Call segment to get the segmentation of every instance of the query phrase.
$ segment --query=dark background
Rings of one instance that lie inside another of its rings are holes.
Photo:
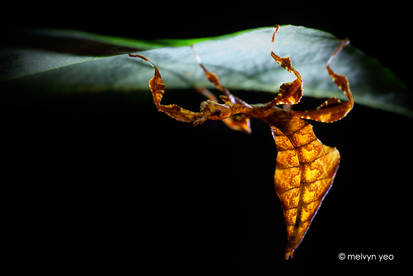
[[[339,261],[337,255],[341,252],[348,254],[393,254],[395,259],[386,263],[401,263],[408,258],[402,251],[407,241],[409,197],[404,191],[411,182],[408,164],[411,154],[409,132],[413,120],[402,116],[357,105],[346,118],[335,124],[314,124],[316,134],[324,144],[339,148],[342,160],[334,184],[292,261],[284,262],[283,257],[286,236],[280,203],[273,191],[273,176],[276,155],[274,143],[267,126],[259,121],[252,121],[253,134],[247,135],[229,130],[221,122],[210,122],[198,127],[178,122],[156,111],[150,100],[139,102],[133,96],[116,93],[89,94],[72,96],[38,94],[6,87],[1,100],[2,144],[2,169],[6,216],[4,225],[9,230],[6,239],[12,246],[7,250],[17,269],[30,267],[72,269],[85,264],[92,270],[99,268],[123,268],[197,272],[209,269],[217,270],[217,265],[226,264],[230,271],[267,269],[276,271],[279,265],[377,263],[364,261]],[[92,4],[77,1],[62,3],[11,3],[2,11],[10,17],[2,17],[1,25],[8,34],[21,27],[44,27],[75,29],[97,33],[141,39],[201,37],[219,35],[254,27],[290,24],[322,29],[341,37],[349,37],[354,46],[379,59],[411,87],[409,67],[412,55],[409,43],[409,8],[396,2],[369,4],[347,2],[318,4],[242,2],[237,3],[211,2],[126,3],[110,2]],[[196,109],[202,99],[191,90],[168,95],[164,100]],[[234,91],[237,95],[254,103],[270,100],[272,95]],[[316,106],[318,101],[307,100],[307,105]]]

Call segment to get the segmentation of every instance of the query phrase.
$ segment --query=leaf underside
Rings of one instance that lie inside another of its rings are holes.
[[[151,59],[163,73],[163,78],[168,89],[192,88],[196,86],[212,87],[205,78],[188,46],[194,43],[197,52],[207,67],[218,75],[225,86],[230,89],[277,93],[279,85],[290,80],[292,76],[274,64],[269,57],[272,27],[263,27],[218,37],[197,39],[143,41],[104,36],[74,31],[44,30],[26,31],[27,40],[19,43],[14,41],[4,44],[0,52],[0,81],[53,92],[66,93],[110,91],[132,91],[138,93],[147,93],[147,79],[152,75],[152,68],[146,64],[129,58],[126,53],[134,51]],[[411,95],[405,85],[392,73],[378,62],[350,45],[344,49],[340,57],[332,65],[339,73],[348,76],[356,103],[413,117],[413,110],[410,105]],[[288,25],[280,28],[275,46],[280,56],[290,56],[294,66],[301,73],[304,84],[304,96],[323,98],[335,96],[336,90],[325,69],[325,65],[332,51],[340,44],[341,40],[328,33],[313,29]]]

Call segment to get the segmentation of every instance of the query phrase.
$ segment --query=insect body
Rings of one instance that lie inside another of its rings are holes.
[[[296,104],[301,100],[303,89],[302,78],[292,65],[290,58],[277,56],[271,49],[271,56],[279,65],[296,76],[296,80],[281,85],[277,96],[270,102],[263,104],[250,105],[232,94],[220,83],[219,78],[202,64],[199,56],[194,52],[196,58],[209,81],[224,94],[220,96],[222,103],[208,90],[204,88],[197,88],[197,91],[209,99],[201,103],[200,112],[194,112],[183,108],[175,104],[163,105],[161,102],[165,88],[158,67],[145,56],[128,54],[132,57],[138,57],[151,64],[155,71],[154,76],[149,82],[149,87],[152,93],[156,108],[179,121],[191,122],[195,125],[201,124],[207,120],[221,120],[232,129],[251,133],[250,118],[256,118],[265,121],[269,126],[275,141],[277,152],[274,180],[275,190],[282,204],[287,232],[287,241],[284,258],[289,259],[301,242],[325,196],[332,185],[340,160],[340,155],[337,149],[322,144],[315,135],[311,124],[304,119],[328,123],[342,119],[353,108],[354,102],[346,76],[334,73],[330,66],[330,62],[348,43],[347,38],[333,53],[327,63],[326,68],[331,78],[337,86],[347,97],[347,101],[342,101],[336,98],[330,98],[318,107],[311,110],[293,111],[277,107],[283,104],[291,105]],[[278,24],[273,31],[272,44],[279,28]]]

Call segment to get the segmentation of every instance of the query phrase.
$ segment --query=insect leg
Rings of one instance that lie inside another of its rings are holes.
[[[250,119],[244,114],[237,114],[230,117],[222,119],[222,122],[226,125],[233,130],[242,131],[247,133],[251,133],[250,123]],[[219,103],[218,102],[218,100],[212,92],[205,88],[201,87],[196,87],[194,88],[198,91],[197,92],[206,97],[211,101]],[[231,106],[231,104],[229,101],[228,97],[222,94],[220,98],[228,105]]]
[[[223,93],[225,97],[221,97],[228,104],[234,105],[235,104],[241,104],[250,107],[248,104],[232,94],[229,91],[226,87],[222,85],[218,77],[215,73],[211,72],[206,68],[202,62],[200,57],[195,50],[194,46],[192,45],[191,44],[191,48],[195,58],[198,63],[204,72],[205,75],[208,80],[219,90]]]
[[[322,104],[314,110],[300,111],[296,111],[295,114],[301,118],[314,120],[316,121],[329,123],[330,122],[334,122],[343,118],[350,112],[354,105],[354,100],[351,92],[349,83],[347,77],[343,75],[337,74],[331,69],[330,64],[334,58],[345,46],[349,44],[349,40],[345,39],[333,53],[329,59],[327,63],[326,68],[330,77],[340,90],[344,93],[348,100],[346,101],[342,101],[336,98],[329,98]]]
[[[203,90],[197,90],[202,94],[208,97],[209,100],[202,102],[200,112],[194,112],[181,107],[175,104],[163,105],[161,102],[165,90],[165,86],[157,66],[146,57],[136,54],[129,54],[130,57],[136,57],[142,59],[150,64],[155,69],[154,77],[149,82],[149,87],[152,93],[155,105],[159,111],[166,113],[169,116],[179,121],[186,122],[193,122],[194,125],[199,125],[209,119],[214,120],[223,120],[228,118],[235,113],[241,113],[241,109],[239,104],[232,106],[218,103],[214,95]],[[238,126],[234,126],[235,129]]]
[[[152,93],[155,105],[158,110],[165,113],[169,116],[179,121],[186,122],[193,122],[199,119],[205,115],[201,112],[193,112],[189,110],[183,108],[175,104],[163,105],[161,102],[165,89],[165,85],[164,84],[161,76],[159,70],[156,65],[152,63],[149,59],[143,56],[136,54],[129,54],[130,57],[136,57],[141,59],[149,63],[155,70],[153,78],[150,79],[149,83],[149,87]]]
[[[275,35],[278,31],[280,25],[276,25],[272,37],[272,46],[271,55],[274,60],[283,68],[288,71],[292,73],[296,76],[296,80],[292,82],[287,83],[283,83],[280,87],[277,97],[270,102],[269,106],[273,106],[281,104],[295,104],[299,102],[302,96],[303,87],[301,75],[295,69],[292,65],[291,61],[289,57],[280,57],[274,53],[274,44]]]
[[[218,89],[225,94],[220,96],[220,99],[236,113],[238,108],[244,109],[244,107],[251,108],[249,105],[237,97],[231,94],[220,82],[218,77],[214,73],[207,70],[201,61],[200,57],[196,52],[193,45],[190,46],[196,59],[203,71],[208,80]],[[250,119],[244,114],[237,114],[221,120],[229,127],[234,130],[241,131],[248,133],[251,133],[250,123]],[[196,87],[196,90],[201,94],[208,98],[209,100],[214,102],[218,102],[218,101],[214,94],[207,89],[206,88]]]

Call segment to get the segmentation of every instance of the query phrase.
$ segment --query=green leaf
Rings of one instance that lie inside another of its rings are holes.
[[[147,63],[129,57],[126,53],[133,52],[146,56],[154,62],[159,68],[168,90],[174,89],[191,88],[196,85],[200,86],[211,87],[188,46],[194,43],[196,50],[206,67],[220,77],[222,83],[229,89],[270,92],[275,94],[282,83],[294,80],[293,76],[276,64],[270,56],[272,28],[265,27],[217,37],[197,39],[144,41],[111,37],[73,31],[39,30],[28,33],[37,38],[34,46],[26,42],[3,48],[0,52],[0,63],[1,81],[49,91],[64,93],[112,91],[129,91],[135,93],[145,93],[149,96],[148,81],[153,75],[153,70]],[[377,61],[350,45],[343,50],[331,64],[336,73],[347,75],[356,103],[413,117],[413,111],[410,106],[411,97],[408,88],[391,72]],[[295,67],[302,75],[304,86],[304,96],[309,96],[322,98],[329,97],[343,98],[340,92],[330,79],[325,68],[326,62],[341,40],[328,33],[318,30],[294,26],[282,26],[276,36],[275,51],[281,57],[290,56]],[[58,47],[60,43],[50,43],[56,41],[75,42],[73,47]],[[81,45],[90,46],[86,51]],[[48,39],[48,43],[40,43]]]

